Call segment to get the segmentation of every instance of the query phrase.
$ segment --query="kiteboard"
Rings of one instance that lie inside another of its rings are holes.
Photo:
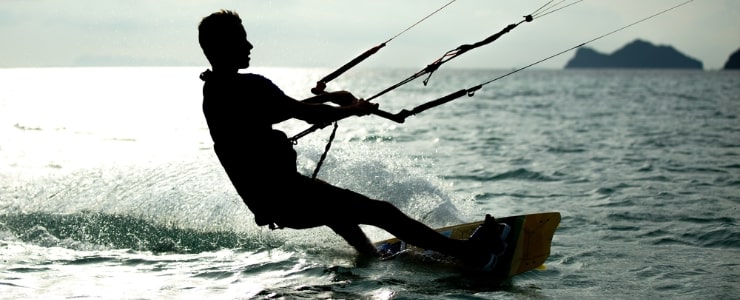
[[[559,212],[545,212],[539,213],[512,216],[495,219],[500,223],[505,223],[511,226],[511,231],[505,241],[508,245],[505,252],[499,256],[498,261],[494,269],[489,273],[495,276],[507,278],[538,268],[542,268],[549,255],[553,236],[560,222],[561,217]],[[417,257],[434,258],[434,261],[462,266],[459,261],[435,252],[410,245],[397,238],[384,240],[373,243],[381,254],[383,259],[393,259],[400,256],[409,255]],[[467,223],[439,228],[435,230],[448,237],[456,239],[467,239],[484,221]]]

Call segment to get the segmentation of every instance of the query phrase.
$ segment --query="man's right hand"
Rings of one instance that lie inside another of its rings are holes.
[[[330,100],[329,101],[340,106],[347,106],[355,104],[358,100],[354,95],[347,91],[337,91],[329,93]]]
[[[351,106],[352,106],[352,108],[356,110],[356,111],[355,115],[359,116],[363,116],[371,114],[375,111],[377,111],[379,107],[379,104],[370,102],[363,99],[357,99]]]

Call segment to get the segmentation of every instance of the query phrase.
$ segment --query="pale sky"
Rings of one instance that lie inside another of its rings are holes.
[[[255,46],[252,55],[252,66],[309,67],[337,68],[367,49],[391,38],[417,21],[451,1],[447,0],[215,0],[208,1],[180,0],[0,0],[0,67],[135,66],[208,66],[197,43],[197,25],[201,18],[220,9],[234,10],[241,15],[250,40]],[[493,43],[471,51],[445,64],[445,68],[516,68],[529,64],[681,3],[686,0],[585,0],[574,5],[520,26]],[[358,67],[399,67],[420,69],[459,45],[477,42],[495,33],[545,4],[548,0],[457,0],[414,28],[393,40],[383,49]],[[720,69],[733,51],[740,49],[740,0],[696,0],[691,3],[587,45],[600,52],[609,54],[637,38],[659,45],[669,45],[686,55],[701,61],[707,70]],[[576,52],[570,52],[536,66],[540,68],[561,68]],[[563,0],[565,4],[577,1]]]

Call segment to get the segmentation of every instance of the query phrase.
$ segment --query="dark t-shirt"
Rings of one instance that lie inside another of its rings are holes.
[[[281,188],[296,176],[296,154],[291,143],[283,132],[272,129],[272,124],[285,119],[286,107],[293,99],[288,97],[270,80],[260,75],[252,74],[222,74],[206,71],[200,76],[205,82],[203,89],[203,110],[214,145],[215,151],[223,167],[243,200],[257,217],[262,216],[269,217],[275,204],[273,199],[280,198]]]

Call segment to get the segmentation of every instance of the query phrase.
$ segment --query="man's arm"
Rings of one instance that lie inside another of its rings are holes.
[[[342,119],[351,116],[362,116],[367,115],[378,109],[378,105],[367,101],[355,98],[351,93],[342,91],[323,94],[300,101],[294,102],[290,109],[290,115],[294,118],[302,120],[312,124],[327,123]],[[337,106],[322,104],[322,103],[331,102],[340,106]]]
[[[305,103],[314,104],[322,104],[327,102],[331,102],[342,106],[350,104],[357,100],[352,94],[346,91],[338,91],[334,92],[331,92],[320,94],[319,95],[302,100],[301,102]]]

